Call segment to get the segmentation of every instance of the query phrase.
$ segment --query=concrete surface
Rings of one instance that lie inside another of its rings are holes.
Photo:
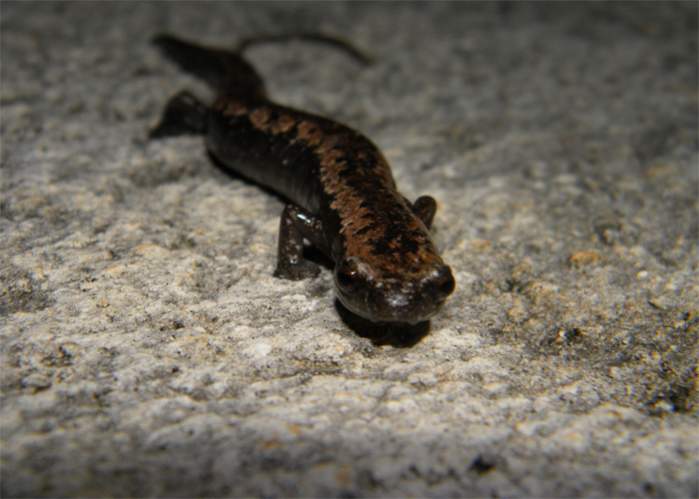
[[[490,4],[3,2],[1,6],[2,182],[0,228],[0,323],[2,496],[488,496],[493,497],[578,496],[697,497],[699,456],[697,375],[699,307],[697,193],[697,3]],[[310,281],[286,282],[272,278],[281,201],[213,167],[196,136],[149,143],[144,139],[170,95],[186,87],[205,97],[208,90],[161,58],[147,43],[161,30],[224,46],[249,35],[316,29],[348,38],[378,59],[366,69],[331,48],[301,43],[256,47],[248,52],[279,101],[336,118],[364,131],[384,149],[405,195],[433,194],[440,202],[435,236],[457,279],[457,292],[427,331],[386,333],[353,327],[335,310],[329,271]]]

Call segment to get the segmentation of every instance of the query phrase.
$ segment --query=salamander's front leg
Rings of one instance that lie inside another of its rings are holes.
[[[412,205],[412,210],[423,222],[428,229],[430,229],[436,212],[437,207],[435,199],[430,196],[426,195],[424,196],[420,196]]]
[[[320,270],[316,264],[303,259],[304,238],[322,250],[323,233],[322,225],[319,219],[309,214],[297,205],[287,204],[281,216],[279,234],[277,267],[273,276],[293,280],[298,280],[316,276]]]

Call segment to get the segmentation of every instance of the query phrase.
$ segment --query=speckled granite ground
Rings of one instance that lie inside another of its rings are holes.
[[[699,303],[697,196],[697,3],[591,4],[474,4],[32,3],[2,2],[2,185],[0,221],[0,360],[2,364],[2,496],[578,496],[697,497],[699,456],[697,376]],[[184,87],[206,96],[206,88],[169,65],[147,43],[152,33],[170,31],[211,43],[232,44],[241,36],[301,29],[340,34],[370,51],[379,62],[366,69],[328,48],[298,43],[250,50],[277,100],[334,117],[364,131],[383,148],[406,195],[430,193],[440,201],[435,236],[457,279],[457,291],[425,336],[386,338],[351,329],[335,310],[329,272],[304,283],[272,278],[280,201],[212,167],[197,137],[147,143],[144,138],[169,96]]]

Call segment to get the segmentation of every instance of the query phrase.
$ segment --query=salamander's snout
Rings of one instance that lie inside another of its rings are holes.
[[[398,275],[377,279],[360,263],[351,259],[344,259],[336,269],[335,274],[336,289],[338,297],[345,307],[356,314],[375,322],[394,322],[415,324],[429,319],[440,309],[449,295],[454,291],[455,283],[450,267],[441,263],[419,275],[409,277]]]
[[[375,316],[382,316],[391,321],[411,323],[416,323],[427,320],[440,310],[449,295],[454,291],[455,281],[449,266],[441,264],[419,279],[402,281],[398,280],[391,286],[374,289],[370,297],[370,305],[374,308]]]

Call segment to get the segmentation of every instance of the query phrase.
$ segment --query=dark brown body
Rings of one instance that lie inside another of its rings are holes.
[[[276,276],[296,279],[314,275],[318,271],[302,257],[303,241],[307,240],[335,261],[335,279],[338,298],[351,311],[372,321],[413,323],[426,320],[436,312],[455,286],[450,269],[443,262],[430,239],[429,230],[436,204],[432,198],[422,197],[413,205],[398,192],[388,164],[376,146],[363,135],[337,122],[276,104],[267,98],[261,81],[250,65],[239,54],[200,47],[169,37],[160,37],[158,43],[182,67],[201,76],[219,89],[219,96],[211,107],[202,106],[188,94],[174,98],[154,136],[182,134],[182,127],[205,134],[207,148],[219,161],[236,172],[281,194],[290,202],[283,215],[280,230],[279,258]]]

